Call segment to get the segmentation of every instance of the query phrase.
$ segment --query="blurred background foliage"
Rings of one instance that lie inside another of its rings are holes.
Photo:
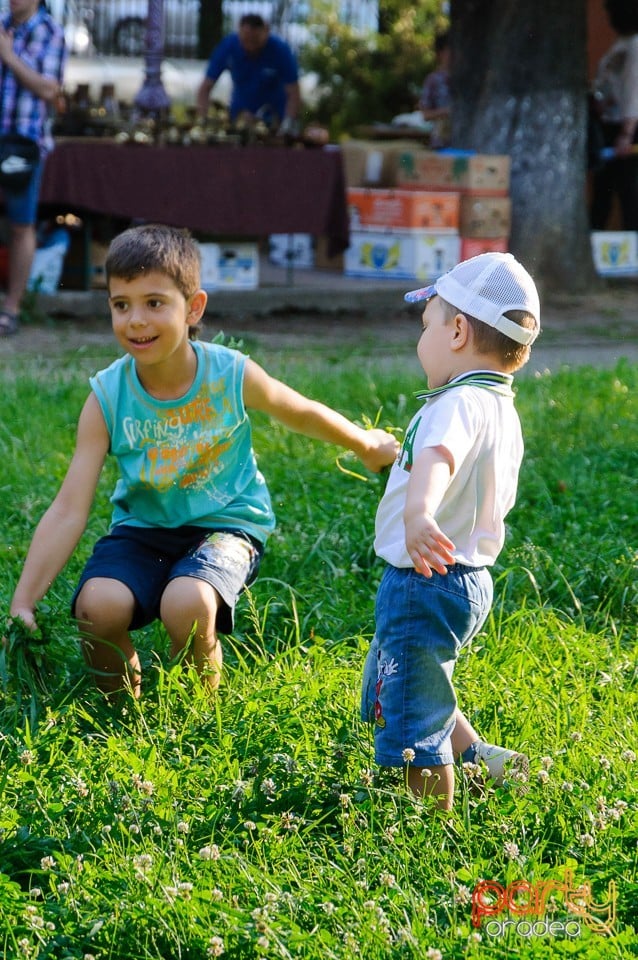
[[[386,0],[379,5],[379,33],[361,36],[349,26],[340,22],[334,12],[321,17],[316,7],[317,22],[312,27],[317,42],[307,45],[299,54],[302,71],[315,73],[319,81],[315,103],[307,105],[304,115],[304,122],[316,122],[329,128],[331,139],[342,139],[351,135],[358,126],[376,123],[389,123],[395,115],[415,111],[424,78],[434,67],[434,36],[449,27],[449,20],[445,13],[447,4],[439,0],[420,0],[409,6],[399,0]]]

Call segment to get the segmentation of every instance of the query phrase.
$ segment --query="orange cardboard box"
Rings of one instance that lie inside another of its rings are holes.
[[[420,150],[403,150],[399,158],[399,167],[397,175],[397,187],[402,189],[445,190],[459,190],[463,192],[478,192],[484,195],[504,196],[509,192],[511,160],[508,155],[459,154]]]
[[[511,223],[511,199],[507,197],[498,197],[486,195],[462,195],[461,201],[459,234],[464,237],[479,238],[500,238],[509,236]]]
[[[469,237],[461,237],[460,260],[466,260],[484,253],[491,252],[508,252],[509,242],[507,237],[497,238],[487,237],[483,238]]]
[[[440,232],[458,232],[460,208],[460,194],[456,192],[438,192],[387,190],[382,190],[359,188],[348,188],[347,198],[350,220],[350,226],[352,230],[385,228],[390,229],[425,229]]]

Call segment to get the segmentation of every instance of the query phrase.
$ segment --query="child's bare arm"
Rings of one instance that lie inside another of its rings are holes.
[[[57,495],[36,528],[10,608],[10,615],[22,619],[29,628],[34,629],[36,625],[34,609],[36,604],[45,594],[72,554],[85,528],[98,481],[109,446],[109,437],[104,419],[94,394],[90,394],[81,413],[78,424],[76,448],[64,480]]]
[[[416,570],[429,578],[434,570],[442,574],[446,573],[446,564],[454,563],[453,551],[454,545],[440,529],[433,516],[449,484],[453,464],[449,454],[443,447],[430,447],[423,449],[414,462],[409,479],[404,514],[407,550]]]
[[[269,375],[253,361],[247,359],[244,380],[244,401],[247,407],[262,411],[279,420],[290,429],[312,438],[332,443],[353,451],[369,470],[377,472],[394,461],[399,451],[399,444],[392,435],[381,429],[365,430],[324,404],[311,400]]]

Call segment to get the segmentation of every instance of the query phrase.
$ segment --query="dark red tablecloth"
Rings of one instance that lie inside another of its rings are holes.
[[[46,162],[40,202],[119,217],[167,223],[215,235],[231,237],[263,237],[273,233],[304,233],[327,236],[331,255],[346,249],[349,238],[344,174],[340,152],[317,149],[301,150],[271,147],[183,147],[134,145],[100,141],[60,140]]]

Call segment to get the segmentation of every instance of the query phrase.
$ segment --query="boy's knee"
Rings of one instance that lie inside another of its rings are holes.
[[[86,581],[75,600],[74,616],[78,623],[91,625],[98,624],[108,624],[110,628],[128,629],[133,615],[135,602],[132,592],[123,583],[114,580],[97,578]]]
[[[221,600],[218,594],[212,586],[206,582],[193,577],[178,577],[168,583],[161,598],[160,613],[162,621],[171,620],[177,618],[194,621],[210,621],[214,624]]]

